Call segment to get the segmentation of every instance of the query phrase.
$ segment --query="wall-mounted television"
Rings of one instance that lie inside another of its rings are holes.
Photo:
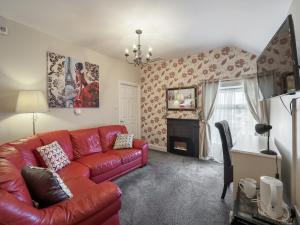
[[[297,55],[295,36],[293,20],[291,15],[289,15],[263,51],[259,57],[257,61],[257,70],[258,84],[262,94],[265,99],[286,94],[292,94],[299,90],[300,90],[299,75],[299,69]]]

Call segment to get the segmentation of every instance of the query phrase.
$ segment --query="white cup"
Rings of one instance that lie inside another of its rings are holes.
[[[244,192],[247,198],[252,198],[256,196],[256,184],[257,184],[256,180],[255,180],[251,178],[242,178],[244,179],[240,179],[239,184],[240,189]]]

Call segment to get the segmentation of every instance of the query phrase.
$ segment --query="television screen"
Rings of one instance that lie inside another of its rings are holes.
[[[258,84],[260,88],[262,94],[264,98],[269,98],[285,94],[289,94],[294,93],[300,89],[299,78],[299,72],[297,58],[296,46],[294,29],[292,17],[293,16],[289,15],[263,51],[259,57],[257,61],[257,66]]]

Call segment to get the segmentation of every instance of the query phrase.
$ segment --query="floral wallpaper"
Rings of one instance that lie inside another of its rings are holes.
[[[202,108],[199,100],[202,96],[201,89],[204,80],[237,78],[247,74],[252,74],[256,72],[256,56],[248,52],[238,48],[228,47],[216,49],[189,56],[171,59],[151,64],[141,69],[141,109],[142,131],[142,137],[148,140],[149,144],[155,145],[165,148],[167,145],[167,133],[166,118],[198,119],[199,112]],[[166,89],[177,87],[186,87],[189,86],[197,86],[198,111],[166,111]]]

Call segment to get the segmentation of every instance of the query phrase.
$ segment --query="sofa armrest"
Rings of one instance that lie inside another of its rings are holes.
[[[134,139],[133,144],[133,148],[140,149],[142,150],[142,164],[143,166],[147,164],[148,160],[148,144],[145,140],[141,139]]]
[[[43,217],[43,213],[39,210],[19,200],[13,195],[3,190],[0,190],[0,224],[17,225],[40,225]]]
[[[111,182],[104,182],[86,191],[86,192],[74,197],[70,200],[66,200],[52,206],[42,209],[37,209],[31,206],[26,205],[15,198],[15,197],[4,191],[0,191],[0,216],[1,220],[4,224],[21,225],[72,225],[81,222],[102,211],[105,213],[101,217],[104,221],[111,216],[117,213],[121,207],[121,192],[117,185],[116,185]],[[113,204],[113,208],[108,212],[105,209]]]

